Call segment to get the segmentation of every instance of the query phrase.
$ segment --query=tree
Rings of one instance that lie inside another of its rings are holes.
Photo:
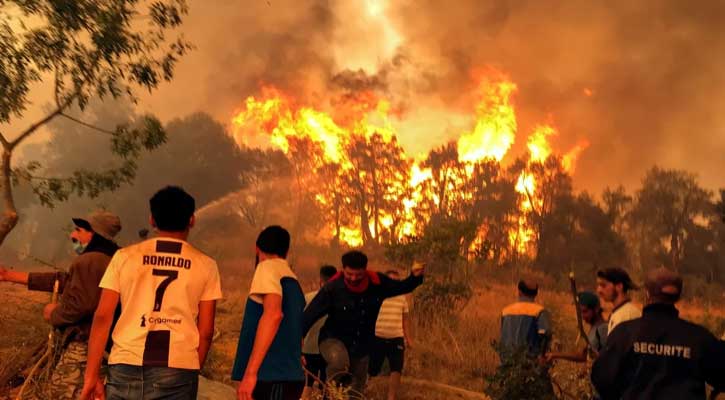
[[[654,167],[646,175],[643,181],[642,188],[637,192],[636,199],[631,215],[631,222],[634,226],[639,227],[647,243],[654,245],[666,254],[666,259],[658,260],[673,268],[678,269],[684,256],[684,244],[690,234],[694,233],[697,225],[703,225],[697,220],[707,220],[708,215],[712,214],[711,192],[699,186],[695,175],[681,170],[667,170]],[[650,263],[657,261],[656,254],[642,261]]]
[[[220,123],[203,113],[196,113],[185,117],[172,120],[166,126],[167,140],[164,146],[151,153],[143,153],[137,158],[138,170],[134,181],[112,192],[101,193],[97,198],[72,198],[49,209],[23,184],[15,188],[20,213],[25,217],[15,229],[23,233],[11,235],[4,245],[50,261],[67,254],[68,248],[65,233],[70,226],[70,219],[100,207],[115,212],[121,217],[123,228],[119,236],[120,243],[137,240],[137,231],[142,228],[148,228],[148,200],[160,187],[171,184],[183,186],[197,201],[199,228],[207,227],[206,222],[213,219],[203,212],[209,204],[231,193],[255,186],[257,181],[268,181],[270,177],[289,176],[286,157],[279,152],[240,148]],[[32,157],[43,160],[44,168],[36,173],[68,175],[87,165],[103,167],[113,163],[112,151],[104,147],[107,138],[100,136],[89,136],[86,128],[69,120],[59,119],[49,124],[50,138],[29,153],[24,146],[18,156],[22,158]],[[104,121],[112,124],[129,122],[138,119],[131,104],[123,102],[91,102],[84,112],[77,117],[95,124]],[[270,201],[255,197],[254,201],[261,200],[260,207],[269,207]],[[229,206],[229,211],[241,211],[235,206]],[[252,215],[260,221],[265,220],[259,215]],[[32,221],[43,221],[38,227]]]
[[[159,121],[152,117],[144,117],[134,126],[124,124],[112,129],[94,126],[70,115],[73,106],[83,110],[92,98],[127,97],[135,100],[135,93],[140,87],[152,91],[163,81],[171,80],[176,62],[191,47],[181,38],[167,39],[169,32],[180,26],[187,11],[185,0],[146,1],[130,0],[75,0],[71,1],[7,0],[0,2],[0,8],[3,18],[0,22],[0,94],[0,143],[2,147],[2,166],[0,174],[4,212],[0,222],[0,245],[17,224],[18,217],[13,190],[20,180],[30,182],[35,193],[44,204],[51,206],[56,202],[66,200],[71,194],[95,196],[106,190],[113,190],[133,179],[137,170],[136,160],[142,151],[155,149],[165,141],[165,133]],[[109,135],[112,152],[120,158],[120,165],[100,171],[85,167],[66,177],[50,177],[36,175],[41,166],[37,161],[15,169],[12,164],[14,151],[30,137],[38,133],[41,128],[57,118],[65,118],[84,126],[94,132]],[[53,89],[53,105],[45,116],[15,134],[5,131],[13,118],[22,118],[28,106],[36,99],[31,99],[31,86],[40,84],[50,85]]]
[[[405,157],[402,148],[394,137],[388,141],[381,134],[375,133],[368,137],[357,135],[351,137],[347,150],[351,164],[349,169],[343,172],[344,186],[349,189],[350,205],[355,211],[362,235],[364,244],[381,244],[385,235],[388,243],[397,241],[398,230],[405,214],[402,200],[408,196],[411,189],[409,185],[410,163]]]

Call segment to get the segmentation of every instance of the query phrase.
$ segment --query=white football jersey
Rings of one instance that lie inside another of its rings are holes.
[[[167,238],[154,238],[119,250],[112,259],[101,282],[99,287],[120,293],[121,315],[112,333],[113,345],[108,364],[126,364],[140,366],[157,366],[188,369],[200,369],[198,354],[199,336],[197,321],[200,301],[218,300],[222,297],[218,269],[215,261],[185,241]]]

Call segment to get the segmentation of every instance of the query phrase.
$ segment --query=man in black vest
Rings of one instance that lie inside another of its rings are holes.
[[[683,285],[682,280],[675,272],[662,268],[651,271],[646,280],[647,305],[644,309],[642,318],[623,322],[610,335],[605,348],[594,363],[592,371],[592,381],[603,399],[644,400],[675,400],[704,399],[706,395],[706,382],[717,389],[725,386],[725,375],[722,370],[725,363],[725,347],[714,335],[704,328],[679,318],[675,304],[680,298]]]

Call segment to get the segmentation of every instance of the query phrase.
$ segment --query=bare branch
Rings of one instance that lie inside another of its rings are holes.
[[[7,139],[6,139],[4,134],[0,133],[0,145],[1,143],[6,150],[8,148],[10,144]]]
[[[59,73],[57,66],[55,66],[54,71],[55,76],[54,77],[54,93],[56,106],[59,108],[61,103],[60,100],[60,88],[59,84],[60,80]]]
[[[46,124],[56,117],[61,114],[62,110],[61,108],[57,108],[57,109],[39,121],[33,124],[24,131],[14,140],[8,144],[9,150],[13,149],[23,141],[31,135],[37,131],[37,129]]]
[[[62,111],[59,115],[63,117],[79,124],[86,127],[97,131],[103,133],[110,135],[115,135],[115,132],[105,129],[96,126],[85,122],[69,115],[63,112]]]
[[[77,98],[78,94],[75,94],[66,100],[64,104],[59,105],[55,110],[42,119],[35,123],[30,126],[24,131],[15,139],[7,144],[6,149],[11,151],[26,139],[34,133],[41,127],[49,122],[58,116],[62,114],[63,111],[71,105],[73,101]]]

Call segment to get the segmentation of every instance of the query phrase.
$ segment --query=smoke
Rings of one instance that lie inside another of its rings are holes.
[[[514,153],[522,153],[526,138],[536,123],[551,122],[561,131],[552,146],[563,153],[585,138],[591,145],[579,157],[575,180],[578,186],[598,192],[604,187],[622,183],[633,189],[651,165],[684,169],[698,173],[704,185],[712,188],[724,186],[719,172],[725,165],[725,119],[719,111],[723,109],[725,82],[725,37],[720,33],[725,3],[666,0],[590,2],[514,0],[489,2],[462,0],[446,5],[434,0],[294,1],[289,0],[205,1],[194,0],[184,33],[198,48],[181,63],[175,81],[144,101],[144,105],[167,119],[202,109],[225,123],[247,96],[257,93],[260,83],[273,84],[305,101],[317,102],[336,91],[374,90],[387,96],[406,113],[398,125],[402,143],[413,153],[424,152],[455,137],[470,127],[472,76],[479,69],[495,68],[509,75],[519,88],[515,101],[520,124]]]

